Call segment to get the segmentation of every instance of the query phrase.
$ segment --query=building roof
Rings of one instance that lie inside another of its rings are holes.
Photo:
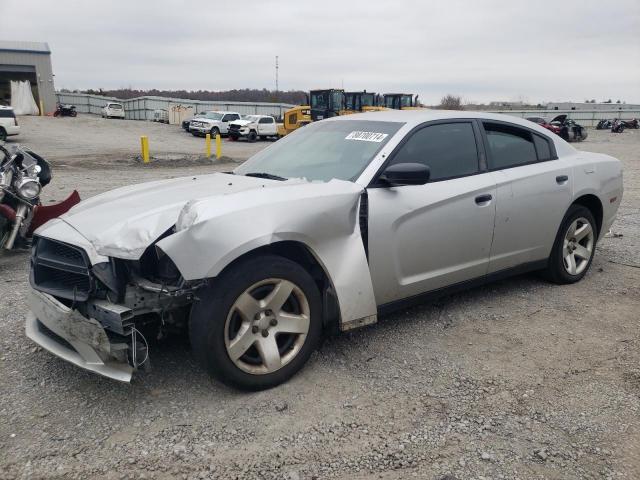
[[[46,42],[17,41],[9,40],[0,40],[0,52],[18,52],[41,53],[50,54],[51,50]]]

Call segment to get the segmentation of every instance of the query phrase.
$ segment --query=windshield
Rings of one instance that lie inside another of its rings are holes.
[[[404,124],[397,122],[367,121],[360,120],[344,120],[312,123],[295,131],[252,157],[233,172],[237,174],[263,173],[286,178],[305,178],[309,180],[327,181],[334,179],[353,181],[358,177],[379,151]]]
[[[362,106],[374,106],[374,94],[372,93],[364,93],[361,98]]]
[[[111,104],[110,103],[109,108],[118,110],[123,108],[122,105],[118,104]]]
[[[209,119],[216,120],[221,120],[223,116],[223,114],[215,112],[206,112],[204,116]]]
[[[258,121],[260,118],[260,116],[254,115],[248,115],[243,118],[246,120],[248,120],[254,122]]]
[[[324,109],[328,108],[326,95],[326,91],[321,93],[311,93],[311,102],[310,106],[314,109]]]

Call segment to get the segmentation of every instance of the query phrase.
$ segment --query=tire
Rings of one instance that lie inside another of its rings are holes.
[[[77,113],[76,111],[72,111],[70,114],[71,117],[77,117]]]
[[[268,137],[266,135],[262,135],[259,137],[261,141],[266,141]]]
[[[558,284],[571,284],[579,281],[585,276],[591,265],[595,251],[598,233],[595,220],[590,210],[581,205],[574,204],[568,210],[563,219],[555,240],[545,273],[547,278],[551,281]],[[581,237],[575,234],[576,230],[581,236],[583,227],[588,224],[585,235]],[[566,260],[567,254],[573,258],[573,265]],[[577,226],[572,235],[568,232]]]
[[[221,133],[217,127],[213,127],[210,132],[211,137],[213,140],[216,136],[217,135]]]
[[[255,143],[258,137],[256,132],[252,130],[248,133],[247,138],[250,143]]]
[[[588,136],[588,132],[585,127],[580,129],[580,134],[581,140],[586,140],[586,139]]]
[[[55,117],[59,117],[60,115],[60,111],[55,111],[53,115]]]
[[[230,386],[244,390],[262,390],[276,386],[286,381],[301,369],[320,342],[322,334],[322,305],[320,293],[313,279],[300,265],[283,257],[272,255],[265,255],[244,260],[223,273],[199,293],[199,300],[192,306],[189,333],[194,355],[213,377]],[[257,298],[267,299],[275,290],[274,285],[279,285],[279,290],[293,288],[281,307],[274,299],[274,312],[270,312],[268,303],[263,309],[254,302]],[[306,329],[306,334],[277,332],[284,324],[293,325],[301,331]],[[238,302],[245,297],[245,305]],[[288,320],[282,321],[289,311]],[[236,345],[234,360],[231,356]]]
[[[0,128],[0,141],[5,142],[7,138],[7,133],[5,129],[1,127]]]

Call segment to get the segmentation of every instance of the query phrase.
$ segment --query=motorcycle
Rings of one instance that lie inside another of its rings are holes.
[[[627,120],[622,120],[623,125],[624,123],[625,128],[629,128],[636,129],[640,128],[640,124],[638,120],[634,118],[635,119]]]
[[[611,127],[611,132],[614,133],[621,133],[625,130],[625,125],[623,121],[619,119],[614,119],[614,120]]]
[[[612,125],[612,121],[608,119],[602,119],[604,120],[600,120],[596,126],[597,131],[598,130],[601,130],[606,129],[606,130],[610,129]]]
[[[75,105],[68,105],[58,104],[56,110],[53,115],[55,117],[65,116],[76,117],[77,113]]]
[[[13,145],[10,150],[0,144],[0,250],[27,249],[31,246],[31,242],[33,231],[48,221],[63,214],[80,201],[80,196],[76,190],[65,200],[56,204],[45,206],[41,205],[40,196],[43,187],[50,183],[52,176],[51,167],[47,161],[33,152]]]

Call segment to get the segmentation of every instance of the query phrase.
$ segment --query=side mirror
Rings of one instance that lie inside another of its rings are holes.
[[[416,185],[424,185],[429,181],[430,175],[430,170],[428,166],[420,163],[400,163],[389,166],[385,169],[380,178],[385,183],[391,186]]]

